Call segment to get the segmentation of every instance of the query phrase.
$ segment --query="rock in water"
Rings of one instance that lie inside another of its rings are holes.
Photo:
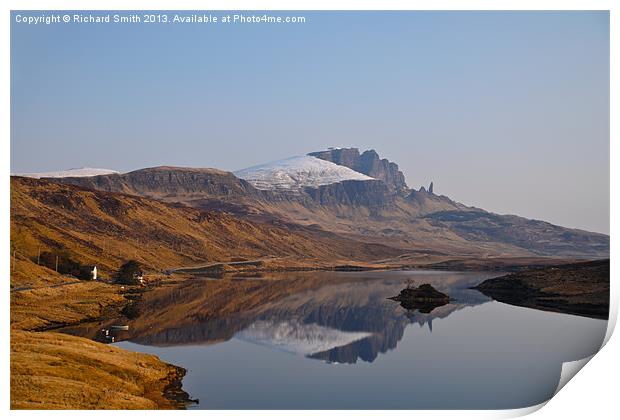
[[[400,302],[401,306],[408,310],[418,309],[423,313],[429,313],[434,309],[449,303],[450,299],[448,295],[438,291],[429,284],[423,284],[416,288],[406,288],[402,290],[398,296],[387,298]]]

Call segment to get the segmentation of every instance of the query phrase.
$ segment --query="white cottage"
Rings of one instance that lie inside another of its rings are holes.
[[[97,280],[97,267],[93,265],[89,265],[91,266],[82,266],[80,270],[83,274],[85,278],[87,273],[89,274],[89,279],[92,280]]]

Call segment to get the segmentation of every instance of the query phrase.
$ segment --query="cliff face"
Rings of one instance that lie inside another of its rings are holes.
[[[368,150],[360,154],[358,148],[342,148],[310,153],[308,155],[332,162],[336,164],[348,167],[356,171],[382,181],[386,183],[390,189],[400,192],[404,192],[408,190],[405,180],[404,174],[400,171],[397,164],[385,159],[381,159],[375,150]]]
[[[308,194],[313,201],[322,206],[335,206],[339,205],[358,206],[363,206],[371,209],[376,208],[383,208],[394,203],[395,198],[385,183],[376,180],[362,181],[349,180],[333,184],[326,185],[315,188],[306,188],[304,193]]]

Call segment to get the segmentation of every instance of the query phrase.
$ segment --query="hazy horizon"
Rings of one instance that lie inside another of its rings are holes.
[[[50,25],[11,25],[11,172],[40,172],[86,166],[128,171],[158,165],[211,167],[232,171],[262,163],[333,147],[357,147],[361,151],[374,148],[381,156],[397,163],[412,189],[434,182],[436,193],[486,210],[544,220],[559,225],[609,234],[609,12],[288,12],[308,17],[306,24],[234,26],[194,25],[132,25],[102,26],[82,24]],[[36,15],[41,12],[11,12]]]

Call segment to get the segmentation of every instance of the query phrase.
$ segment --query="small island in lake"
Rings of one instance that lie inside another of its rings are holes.
[[[429,313],[434,309],[449,303],[450,299],[449,296],[437,290],[429,284],[423,284],[416,288],[408,287],[404,289],[396,296],[388,298],[400,302],[401,306],[408,310],[418,309],[421,313]]]

